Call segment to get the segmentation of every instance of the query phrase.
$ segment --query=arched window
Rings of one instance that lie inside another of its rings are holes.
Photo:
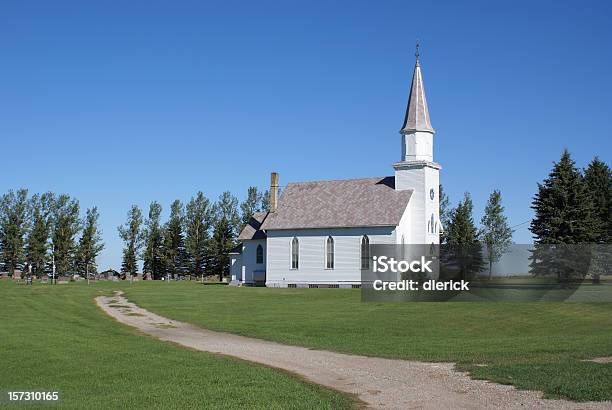
[[[259,264],[263,264],[263,248],[261,244],[259,244],[256,249],[256,263]]]
[[[330,236],[326,239],[326,244],[325,263],[326,269],[334,269],[334,242],[333,238]]]
[[[367,235],[364,235],[361,239],[361,269],[367,270],[370,266],[370,258],[369,239]]]
[[[431,214],[430,224],[431,228],[430,232],[433,233],[434,233],[434,214]]]
[[[291,269],[299,269],[299,242],[298,240],[295,236],[292,240],[291,245]]]

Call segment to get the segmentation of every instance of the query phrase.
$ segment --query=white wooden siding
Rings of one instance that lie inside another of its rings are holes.
[[[309,284],[324,283],[328,284],[343,283],[360,283],[361,278],[360,257],[360,247],[362,235],[368,235],[371,244],[395,244],[395,226],[385,227],[345,228],[290,230],[276,230],[268,231],[267,246],[267,254],[266,285],[284,287],[290,284]],[[333,236],[335,248],[334,269],[325,269],[325,244],[328,236]],[[299,269],[291,269],[291,240],[296,236],[299,241]]]

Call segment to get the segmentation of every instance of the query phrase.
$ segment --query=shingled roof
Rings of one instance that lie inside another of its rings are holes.
[[[247,224],[243,229],[239,235],[238,240],[262,239],[266,239],[266,234],[261,229],[261,225],[265,220],[268,213],[266,212],[258,212],[253,215]]]
[[[263,230],[345,227],[382,226],[393,226],[398,225],[412,194],[413,190],[396,191],[394,187],[394,177],[376,177],[363,179],[324,181],[293,183],[287,185],[280,198],[277,211],[269,214],[261,226]]]
[[[423,79],[417,53],[417,58],[413,74],[408,104],[407,107],[404,122],[400,132],[403,133],[409,133],[415,131],[424,131],[433,133],[434,130],[431,124],[425,92],[423,83]]]

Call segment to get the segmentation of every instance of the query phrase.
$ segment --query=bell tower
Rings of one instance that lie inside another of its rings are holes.
[[[438,244],[441,226],[439,218],[439,173],[441,166],[433,161],[433,144],[435,132],[431,124],[426,98],[419,57],[419,44],[417,43],[415,55],[416,59],[405,117],[400,133],[401,139],[401,157],[399,162],[393,164],[395,171],[395,190],[413,190],[409,205],[411,214],[409,238],[406,238],[406,243],[419,244]]]

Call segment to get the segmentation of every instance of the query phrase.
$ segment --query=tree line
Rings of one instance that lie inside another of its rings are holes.
[[[132,276],[137,274],[139,261],[143,261],[143,273],[149,275],[152,279],[173,278],[190,275],[201,276],[219,275],[220,281],[229,269],[229,253],[237,244],[236,240],[240,232],[254,214],[268,208],[268,193],[259,191],[256,187],[249,187],[245,201],[239,203],[237,198],[227,191],[220,195],[216,202],[212,202],[200,191],[185,205],[178,199],[171,203],[169,216],[165,224],[161,222],[162,206],[156,201],[151,202],[146,216],[138,206],[134,205],[128,210],[126,223],[118,227],[119,236],[124,242],[121,271],[122,275]]]
[[[61,273],[72,273],[85,275],[96,271],[96,258],[104,247],[98,223],[99,213],[96,207],[87,209],[82,216],[78,200],[66,194],[57,195],[51,192],[29,195],[27,189],[9,190],[0,197],[0,262],[2,269],[12,276],[16,269],[39,277],[54,271]]]
[[[549,176],[542,182],[538,184],[538,190],[533,199],[531,207],[535,213],[530,225],[536,247],[533,253],[531,267],[534,274],[548,274],[551,268],[559,272],[560,266],[552,267],[550,258],[546,254],[548,248],[540,245],[563,244],[608,244],[612,237],[612,174],[607,164],[595,157],[583,171],[577,167],[569,152],[565,149],[559,161],[555,162]],[[490,273],[493,264],[499,260],[512,243],[512,229],[508,224],[502,204],[500,191],[496,190],[491,193],[481,220],[481,227],[477,228],[472,215],[473,205],[470,193],[465,193],[463,200],[454,208],[450,208],[448,197],[440,186],[440,219],[445,230],[441,234],[441,244],[454,245],[468,249],[469,260],[465,269],[472,273],[483,270],[483,256],[488,260]],[[485,255],[479,254],[484,244]],[[588,257],[592,256],[588,252],[582,251]]]

